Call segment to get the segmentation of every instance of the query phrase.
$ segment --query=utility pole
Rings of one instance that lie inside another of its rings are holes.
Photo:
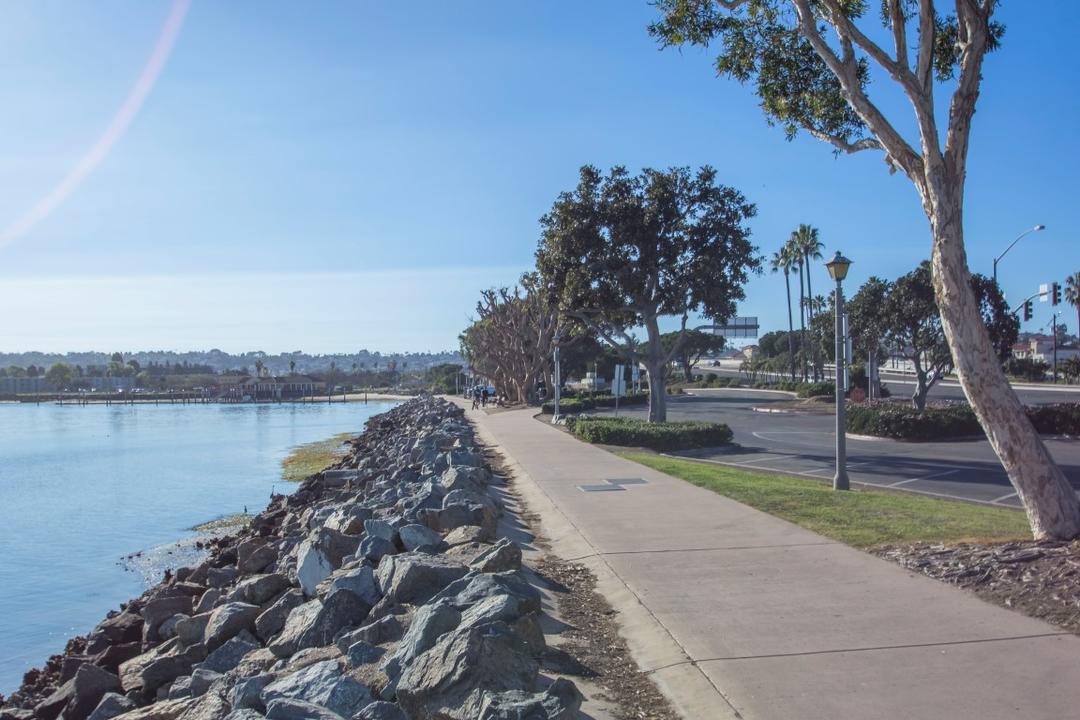
[[[1052,356],[1053,361],[1052,374],[1053,383],[1057,384],[1057,348],[1058,344],[1057,337],[1057,326],[1056,321],[1058,313],[1054,313],[1052,317],[1053,355]]]

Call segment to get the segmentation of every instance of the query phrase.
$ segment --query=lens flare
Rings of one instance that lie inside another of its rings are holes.
[[[124,134],[156,83],[172,51],[190,5],[190,0],[174,0],[156,43],[141,72],[123,103],[114,115],[104,132],[80,160],[54,188],[20,217],[0,233],[0,247],[9,244],[25,234],[49,215],[68,198],[105,159],[115,144]]]

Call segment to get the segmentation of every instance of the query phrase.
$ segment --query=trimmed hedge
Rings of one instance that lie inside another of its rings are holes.
[[[943,440],[980,434],[982,430],[970,408],[964,405],[941,407],[929,407],[921,412],[908,405],[896,403],[849,403],[846,408],[845,427],[848,432],[859,434],[913,441]]]
[[[659,451],[692,449],[696,448],[721,446],[729,443],[732,438],[732,431],[726,424],[684,421],[676,422],[650,423],[644,420],[624,417],[590,416],[580,416],[567,419],[567,427],[576,435],[587,442],[621,446],[644,447]]]
[[[824,396],[835,396],[836,392],[836,385],[832,382],[811,382],[809,383],[798,383],[795,389],[797,397],[802,398],[806,398]]]
[[[1038,432],[1046,434],[1060,434],[1080,436],[1080,402],[1076,403],[1065,403],[1027,407],[1027,415]]]
[[[941,407],[928,407],[921,413],[910,406],[893,403],[861,403],[847,405],[845,421],[847,432],[914,441],[944,440],[967,436],[982,435],[983,431],[972,409],[967,404]],[[1026,407],[1026,412],[1038,433],[1080,435],[1080,403],[1063,403],[1059,404]]]
[[[615,407],[615,396],[608,394],[601,394],[591,397],[582,394],[578,397],[560,397],[560,414],[576,414],[597,408],[605,407]],[[618,399],[619,407],[648,404],[648,393],[630,393]],[[542,404],[541,408],[544,413],[550,414],[554,413],[554,399]]]

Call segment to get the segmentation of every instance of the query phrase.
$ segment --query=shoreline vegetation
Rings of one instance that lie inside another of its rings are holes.
[[[298,483],[323,470],[347,455],[350,449],[348,441],[361,433],[359,432],[343,432],[326,439],[297,446],[281,461],[282,479],[287,482]]]

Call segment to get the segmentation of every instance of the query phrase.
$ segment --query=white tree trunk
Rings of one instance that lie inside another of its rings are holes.
[[[925,206],[933,231],[933,282],[944,330],[961,384],[968,400],[1025,507],[1035,539],[1071,539],[1080,535],[1080,503],[1074,490],[1054,461],[1026,415],[1024,407],[1006,378],[979,312],[979,306],[970,282],[963,242],[961,201],[936,188],[928,191]]]

